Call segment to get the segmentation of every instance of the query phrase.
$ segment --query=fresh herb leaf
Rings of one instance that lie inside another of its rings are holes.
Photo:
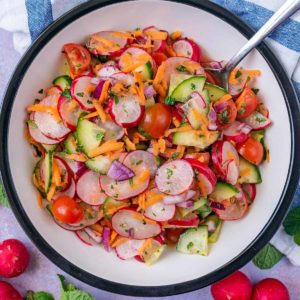
[[[76,93],[77,96],[82,97],[84,96],[84,93],[82,92],[78,92],[80,93]]]
[[[0,183],[0,204],[1,204],[7,207],[10,207],[8,199],[5,194],[4,189],[2,183]]]
[[[173,174],[173,170],[172,170],[168,168],[167,169],[167,179],[170,179]]]
[[[265,122],[267,120],[265,118],[261,118],[257,117],[255,118],[256,122],[261,123]]]
[[[298,206],[290,211],[287,216],[284,222],[283,221],[283,226],[287,234],[294,236],[294,235],[299,234],[300,230],[300,206]]]
[[[101,141],[103,139],[104,135],[104,133],[102,132],[98,132],[96,135],[96,139],[97,141]]]
[[[247,78],[246,82],[248,83],[251,79],[250,75],[249,77],[248,75]]]
[[[180,72],[185,72],[187,70],[185,66],[181,65],[180,64],[177,68],[176,66],[176,70],[178,70]]]
[[[139,160],[134,164],[136,165],[140,165],[143,161],[144,160]]]
[[[182,127],[188,124],[186,121],[182,121],[179,126],[180,127]]]
[[[76,68],[79,68],[83,65],[80,64],[75,65]]]
[[[161,164],[161,157],[160,156],[156,156],[156,160],[158,166],[159,165]]]
[[[34,129],[38,128],[36,124],[33,120],[27,120],[27,122],[28,126],[29,126]]]
[[[176,152],[172,154],[171,159],[174,160],[178,158],[176,157],[178,157],[180,153],[178,152]]]
[[[258,268],[263,269],[269,269],[271,268],[280,261],[283,256],[284,255],[275,248],[275,247],[270,244],[268,244],[253,258],[253,262]]]
[[[39,94],[43,94],[44,92],[43,88],[42,90],[41,88],[38,92]]]
[[[93,104],[92,100],[87,100],[88,105],[89,104]]]
[[[35,99],[34,100],[34,104],[36,104],[40,103],[41,100],[37,98]]]
[[[68,99],[72,99],[72,97],[69,89],[64,89],[61,94],[67,98]]]
[[[84,111],[80,113],[79,118],[82,118],[88,114],[88,112]]]
[[[245,103],[242,103],[237,112],[238,115],[243,115],[244,114],[246,110],[246,106]]]
[[[294,237],[294,241],[299,247],[300,245],[300,230],[299,230],[295,233]]]
[[[49,293],[42,291],[34,292],[32,291],[28,291],[25,297],[25,300],[54,300],[54,297]]]
[[[175,99],[169,96],[165,99],[165,104],[170,105],[174,105],[176,101]]]
[[[189,242],[187,246],[187,250],[188,250],[194,246],[194,243],[193,242]]]
[[[193,83],[191,83],[191,90],[195,91],[194,90],[196,89],[196,85]]]
[[[109,56],[107,55],[99,55],[98,58],[101,63],[104,63],[108,61],[109,60]]]
[[[259,89],[257,88],[252,88],[252,91],[257,95],[259,91]]]
[[[146,132],[140,127],[138,127],[138,132],[143,136],[149,139],[151,138],[149,134]]]
[[[239,78],[242,74],[240,70],[238,70],[235,74],[235,79]]]
[[[132,187],[133,183],[133,178],[129,178],[129,183]]]

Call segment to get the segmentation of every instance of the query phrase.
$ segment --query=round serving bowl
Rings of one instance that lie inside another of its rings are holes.
[[[48,27],[25,54],[15,71],[8,87],[3,104],[0,123],[1,153],[1,168],[4,185],[15,214],[26,233],[45,255],[66,272],[93,286],[116,293],[139,296],[162,296],[183,293],[204,287],[222,278],[247,263],[274,234],[283,219],[292,200],[299,176],[299,161],[295,161],[294,153],[299,153],[299,122],[300,117],[297,99],[291,84],[281,65],[266,45],[262,44],[241,63],[245,68],[260,69],[262,74],[256,82],[260,90],[259,94],[269,109],[273,125],[267,130],[266,143],[270,149],[271,161],[261,167],[263,182],[258,186],[256,199],[248,213],[244,218],[238,221],[225,222],[219,241],[211,247],[209,256],[187,255],[178,253],[172,249],[167,251],[157,263],[149,267],[134,260],[122,261],[115,254],[106,252],[100,247],[87,247],[71,232],[66,231],[55,224],[45,211],[41,211],[36,203],[35,191],[31,179],[34,162],[30,148],[23,136],[26,108],[36,96],[37,91],[50,85],[53,78],[57,76],[62,58],[61,52],[63,44],[70,42],[83,42],[89,34],[103,30],[126,30],[153,25],[169,31],[180,30],[187,36],[195,39],[206,54],[217,60],[227,60],[240,48],[253,33],[251,29],[231,13],[208,1],[186,0],[180,2],[151,0],[120,2],[99,0],[88,2],[70,11]]]

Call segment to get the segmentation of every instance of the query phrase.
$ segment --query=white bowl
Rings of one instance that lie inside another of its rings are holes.
[[[46,256],[65,271],[91,285],[120,294],[156,296],[177,294],[201,288],[223,277],[247,263],[255,254],[272,236],[280,224],[292,200],[299,174],[299,162],[294,161],[295,150],[299,148],[299,121],[299,111],[296,97],[290,82],[276,58],[264,44],[250,54],[242,63],[245,68],[260,69],[262,74],[256,82],[260,90],[259,94],[270,110],[270,114],[273,124],[267,131],[266,143],[270,149],[271,159],[270,163],[264,163],[261,168],[263,183],[258,186],[257,197],[246,217],[238,221],[226,222],[219,240],[210,250],[209,256],[185,255],[169,249],[157,264],[148,267],[134,260],[124,261],[119,260],[114,253],[107,253],[100,247],[89,247],[80,242],[73,233],[64,230],[56,225],[48,215],[37,207],[35,192],[31,179],[34,162],[30,148],[23,136],[25,109],[36,96],[37,91],[50,85],[52,80],[57,74],[59,64],[62,58],[61,50],[64,43],[71,42],[82,42],[91,33],[103,30],[126,30],[153,25],[171,31],[182,30],[185,35],[194,38],[208,55],[216,60],[229,59],[254,32],[229,12],[207,1],[182,1],[182,3],[156,0],[145,0],[116,3],[112,1],[91,1],[76,8],[59,19],[44,32],[23,57],[12,78],[5,97],[1,117],[1,169],[6,190],[10,199],[13,210],[27,234]]]

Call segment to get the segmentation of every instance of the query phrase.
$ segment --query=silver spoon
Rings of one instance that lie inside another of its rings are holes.
[[[300,9],[300,0],[287,0],[273,15],[251,38],[226,64],[225,66],[219,69],[211,68],[207,67],[205,69],[213,73],[213,74],[219,81],[220,85],[228,90],[228,80],[230,72],[234,69],[245,56],[253,49],[266,37],[278,26],[297,11]]]

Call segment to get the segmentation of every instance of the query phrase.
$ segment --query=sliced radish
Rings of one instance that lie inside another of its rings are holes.
[[[242,183],[242,188],[244,192],[247,196],[249,196],[250,201],[253,202],[256,196],[256,186],[257,185],[253,184],[244,183],[243,185]]]
[[[152,52],[159,52],[163,51],[165,47],[167,44],[166,40],[153,40],[152,48]],[[154,31],[162,31],[160,30],[154,26],[149,26],[143,30],[144,33]]]
[[[134,64],[141,65],[145,64],[149,61],[153,68],[153,60],[150,54],[149,54],[145,51],[139,48],[135,47],[130,47],[124,51],[120,57],[119,62],[119,67],[121,70],[122,71],[127,69],[128,67],[128,57],[131,61],[132,65],[136,65]]]
[[[193,170],[191,166],[187,161],[183,160],[176,160],[164,164],[158,169],[156,174],[155,181],[157,187],[160,191],[169,195],[177,195],[182,193],[189,189],[193,181],[194,175]]]
[[[124,237],[129,237],[140,240],[156,236],[161,233],[161,227],[156,223],[154,223],[146,218],[142,214],[138,213],[131,209],[121,209],[114,214],[112,218],[112,226],[115,231],[120,235]]]
[[[76,185],[74,180],[72,177],[71,182],[71,183],[68,189],[63,192],[61,192],[61,191],[55,194],[52,199],[54,200],[60,197],[61,196],[68,196],[72,198],[74,198],[76,191]]]
[[[131,86],[134,82],[135,81],[133,75],[129,74],[130,73],[118,72],[120,73],[116,73],[110,76],[110,79],[113,85],[119,82],[123,84],[125,86]]]
[[[82,108],[89,111],[93,111],[94,110],[94,106],[92,102],[93,97],[92,92],[87,91],[87,88],[93,84],[91,83],[92,77],[87,75],[82,75],[84,76],[80,76],[73,80],[70,91],[71,91],[72,98],[76,100]]]
[[[104,141],[113,140],[117,140],[121,139],[124,135],[125,133],[123,128],[115,123],[115,122],[107,120],[108,121],[102,122],[100,121],[98,117],[96,123],[101,127],[105,129]]]
[[[174,42],[173,44],[173,48],[177,55],[177,56],[181,56],[186,57],[198,62],[200,61],[200,49],[198,45],[192,40],[186,38],[184,39],[180,39]]]
[[[132,258],[139,254],[139,250],[142,246],[144,244],[145,240],[141,240],[129,239],[129,240],[116,247],[116,251],[117,255],[119,258],[124,260]]]
[[[242,123],[238,121],[234,121],[231,125],[222,131],[223,135],[226,140],[236,142],[234,143],[239,143],[243,142],[247,139],[250,132],[252,128],[248,125],[244,123]]]
[[[256,111],[254,111],[250,116],[242,120],[244,122],[253,128],[253,130],[258,130],[263,129],[271,125],[271,123],[272,123],[270,119],[260,113]]]
[[[30,115],[28,124],[28,128],[30,136],[37,142],[43,144],[52,145],[57,144],[61,141],[59,140],[51,139],[42,133],[34,121],[34,113],[33,111]]]
[[[75,175],[79,177],[80,176],[87,170],[87,168],[83,162],[81,162],[73,160],[66,158],[64,153],[62,152],[58,153],[56,153],[56,156],[58,156],[62,158],[67,164],[71,170]]]
[[[76,236],[85,244],[89,246],[91,246],[99,244],[99,243],[94,240],[96,239],[94,239],[88,234],[86,230],[87,228],[86,229],[82,229],[82,230],[75,231]],[[101,238],[100,239],[101,241]]]
[[[70,186],[72,181],[72,173],[69,167],[65,161],[61,158],[57,156],[54,156],[54,161],[59,169],[60,170],[59,174],[60,173],[62,178],[61,179],[62,183],[64,183],[64,186],[62,186],[61,192],[63,192],[67,190]]]
[[[164,202],[162,201],[160,201],[146,208],[144,215],[150,219],[160,222],[167,221],[173,218],[174,215],[176,210],[175,205],[176,204],[164,204]]]
[[[225,180],[226,181],[231,184],[236,184],[238,179],[239,173],[239,168],[235,161],[233,160],[232,160],[228,162],[227,166],[227,170]]]
[[[163,226],[166,228],[184,228],[197,227],[199,224],[199,220],[198,216],[194,213],[190,213],[184,217],[183,217],[177,212],[176,211],[175,217],[167,222],[168,223]]]
[[[113,65],[106,65],[106,64],[98,71],[97,76],[106,78],[112,76],[112,75],[120,72],[120,70],[117,66]]]
[[[192,190],[188,190],[188,191],[178,195],[172,196],[168,195],[164,196],[163,200],[164,204],[176,204],[184,202],[194,197],[197,193],[196,191]]]
[[[87,227],[84,230],[89,236],[96,244],[100,244],[102,240],[102,237],[93,230],[91,228]]]
[[[64,138],[69,132],[70,134],[70,129],[66,127],[65,126],[62,121],[59,121],[53,117],[54,116],[47,112],[35,112],[34,117],[34,121],[42,133],[48,137],[52,139],[60,140]],[[55,110],[57,108],[58,96],[56,95],[50,95],[43,99],[40,103],[42,105],[48,106],[52,106]]]
[[[154,155],[146,151],[141,150],[137,150],[137,151],[130,152],[126,157],[123,162],[125,166],[129,168],[137,175],[141,174],[144,170],[149,170],[151,174],[152,178],[154,176],[158,168],[156,159]]]
[[[61,87],[57,85],[55,85],[49,88],[45,91],[46,96],[54,95],[57,94],[55,95],[60,95],[62,91]]]
[[[88,41],[87,44],[88,49],[94,54],[99,55],[107,55],[114,56],[120,53],[124,49],[128,42],[128,40],[129,39],[118,36],[114,31],[101,31],[90,36]]]
[[[86,203],[92,205],[99,205],[103,203],[106,198],[107,197],[105,193],[101,192],[101,190],[99,182],[99,174],[90,170],[89,170],[82,174],[81,177],[77,180],[76,187],[76,191],[79,198]]]
[[[76,101],[74,100],[67,99],[65,96],[61,95],[58,102],[58,111],[61,118],[65,126],[69,128],[69,129],[73,131],[76,130],[78,119],[80,115],[83,111]]]
[[[133,95],[128,93],[128,94],[118,98],[120,100],[116,103],[113,98],[109,100],[109,112],[112,118],[116,123],[125,128],[129,128],[137,125],[143,116],[144,112],[144,106],[139,105],[139,99],[137,95]]]
[[[132,184],[129,180],[121,181],[116,181],[107,176],[100,176],[100,184],[102,189],[104,190],[105,194],[117,200],[124,200],[129,198],[134,197],[145,191],[148,187],[149,185],[150,177],[141,182],[136,183],[136,180],[138,180],[138,176],[136,176],[132,178]]]

